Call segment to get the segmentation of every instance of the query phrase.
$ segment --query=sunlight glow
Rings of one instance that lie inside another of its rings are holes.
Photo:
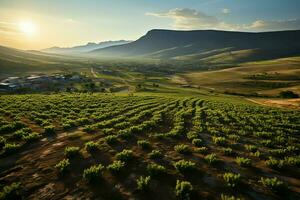
[[[37,30],[37,27],[33,22],[29,21],[24,21],[19,23],[19,27],[20,31],[28,36],[32,36],[36,34]]]

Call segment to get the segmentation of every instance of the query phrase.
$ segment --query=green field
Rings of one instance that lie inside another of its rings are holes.
[[[107,199],[226,199],[233,197],[247,199],[299,199],[300,186],[299,175],[299,148],[300,112],[259,106],[237,97],[204,95],[143,93],[131,95],[125,94],[60,94],[53,95],[4,95],[0,97],[1,118],[0,131],[0,185],[2,189],[0,199],[62,199],[69,198],[92,199],[98,198]]]

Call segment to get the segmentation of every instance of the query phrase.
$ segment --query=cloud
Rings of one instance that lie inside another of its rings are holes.
[[[223,10],[222,8],[222,13],[225,14],[230,14],[231,13],[230,9],[226,8],[224,8]]]
[[[287,30],[295,30],[300,29],[300,19],[285,20],[279,21],[270,21],[258,20],[248,24],[239,24],[229,23],[221,20],[214,16],[207,15],[206,13],[193,9],[185,8],[176,8],[170,10],[166,12],[156,13],[146,13],[146,15],[151,16],[163,18],[168,18],[172,20],[172,27],[176,29],[188,30],[195,29],[217,29],[221,30],[242,31],[266,31]],[[231,13],[229,9],[224,8],[222,11],[225,14]]]
[[[0,33],[3,34],[9,34],[7,35],[15,34],[19,32],[15,23],[0,21]]]

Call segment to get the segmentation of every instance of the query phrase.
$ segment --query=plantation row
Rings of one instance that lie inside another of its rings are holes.
[[[9,167],[0,164],[4,171],[1,175],[0,182],[2,189],[0,199],[19,195],[28,197],[43,188],[45,182],[63,183],[71,191],[76,191],[79,185],[84,191],[85,198],[94,198],[98,196],[109,198],[120,197],[126,199],[133,196],[137,198],[190,199],[208,198],[217,199],[269,199],[278,198],[282,195],[288,195],[291,200],[299,198],[300,170],[300,143],[299,139],[300,125],[300,116],[298,111],[288,111],[238,103],[231,103],[193,97],[131,96],[115,96],[80,94],[70,95],[21,95],[0,97],[1,118],[0,131],[0,152],[2,160],[21,155],[28,155],[55,148],[45,159],[33,158],[49,172],[49,180],[45,178],[33,187],[24,187],[22,180],[27,183],[33,177],[19,169],[20,177],[11,178],[9,169],[21,165],[26,165],[25,161]],[[106,191],[102,191],[103,184],[111,185]],[[68,184],[62,181],[69,177],[73,177]],[[56,141],[63,146],[52,145]],[[116,190],[112,190],[116,185],[120,186]],[[92,190],[93,186],[99,189]]]

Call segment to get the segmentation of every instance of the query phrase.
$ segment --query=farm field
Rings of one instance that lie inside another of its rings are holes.
[[[266,107],[242,100],[226,99],[208,96],[159,94],[144,93],[140,94],[69,94],[62,93],[49,95],[38,94],[26,95],[0,95],[0,186],[1,190],[0,199],[155,199],[300,199],[300,137],[300,111]]]

